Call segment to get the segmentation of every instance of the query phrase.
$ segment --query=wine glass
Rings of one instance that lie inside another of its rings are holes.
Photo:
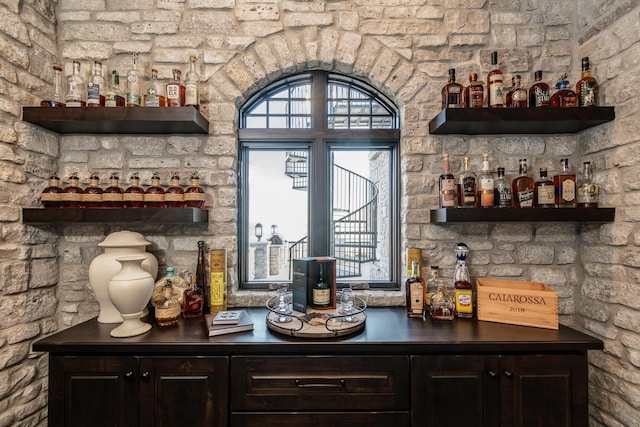
[[[344,315],[344,321],[349,323],[358,322],[357,318],[353,316],[354,308],[354,298],[353,293],[351,288],[347,287],[342,290],[341,301],[341,306],[339,310],[339,313]]]
[[[287,285],[283,285],[277,289],[277,304],[275,308],[277,315],[275,321],[279,323],[284,323],[291,322],[292,320],[291,316],[288,315],[292,313],[291,300],[291,294],[288,290]]]

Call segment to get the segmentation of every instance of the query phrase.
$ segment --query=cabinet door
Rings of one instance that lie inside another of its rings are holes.
[[[502,425],[518,427],[557,427],[584,426],[588,425],[588,392],[586,355],[524,355],[520,356],[500,356],[500,369]]]
[[[468,427],[495,426],[499,425],[499,399],[498,356],[452,355],[438,355],[436,356],[412,356],[411,361],[412,376],[411,383],[411,412],[412,426],[431,427],[451,426]]]
[[[141,357],[139,366],[140,378],[140,395],[139,414],[140,426],[167,427],[183,426],[196,427],[212,427],[227,426],[228,418],[228,363],[226,357]]]
[[[137,378],[137,361],[135,357],[70,357],[50,356],[49,398],[49,425],[69,427],[91,427],[137,426],[137,399],[138,395]]]

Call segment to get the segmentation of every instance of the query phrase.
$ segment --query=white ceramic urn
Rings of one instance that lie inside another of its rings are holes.
[[[122,265],[115,258],[131,255],[140,255],[146,258],[141,264],[143,269],[150,273],[154,282],[158,271],[158,262],[153,254],[146,252],[146,246],[152,244],[139,233],[130,231],[120,231],[109,234],[98,246],[104,248],[104,253],[94,258],[89,267],[89,281],[100,307],[100,311],[97,320],[101,323],[119,323],[123,321],[122,317],[111,301],[108,291],[108,284],[112,277],[121,270]]]

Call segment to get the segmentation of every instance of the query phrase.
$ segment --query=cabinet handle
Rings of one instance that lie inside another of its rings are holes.
[[[327,382],[306,382],[296,379],[295,383],[298,388],[338,388],[345,387],[345,379],[335,380],[327,380]]]
[[[506,370],[504,372],[505,376],[510,377],[514,376],[512,375],[514,374],[510,371]]]
[[[498,375],[497,372],[490,370],[489,369],[488,373],[490,377],[496,377]]]
[[[133,378],[134,374],[132,371],[129,371],[125,373],[124,376],[125,379],[129,380]]]
[[[150,373],[147,371],[146,371],[141,374],[141,378],[144,380],[148,380],[150,377]]]

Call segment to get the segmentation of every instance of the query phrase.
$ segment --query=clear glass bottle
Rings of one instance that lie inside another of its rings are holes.
[[[527,159],[519,159],[519,174],[512,182],[512,190],[513,206],[517,208],[524,208],[533,207],[535,191],[535,184],[533,179],[528,174]]]
[[[439,178],[439,204],[440,208],[455,207],[455,191],[456,185],[454,175],[450,171],[449,155],[445,152],[443,155],[443,172]]]
[[[204,206],[205,198],[205,194],[203,189],[199,185],[199,179],[198,174],[194,172],[191,176],[191,186],[185,189],[184,194],[185,207],[200,208]]]
[[[144,191],[139,185],[139,177],[137,173],[133,173],[130,178],[130,185],[124,192],[123,197],[124,207],[133,208],[143,208],[145,204],[144,199]]]
[[[470,161],[470,157],[465,156],[463,160],[463,171],[458,178],[457,189],[458,207],[467,208],[476,207],[476,196],[477,198],[476,189],[477,181],[475,173],[469,169]]]
[[[132,55],[132,64],[131,68],[127,73],[127,79],[125,97],[127,107],[138,107],[142,106],[141,83],[138,70],[137,69],[137,58],[138,54],[134,52]]]
[[[210,313],[210,303],[211,299],[209,285],[208,285],[206,265],[205,256],[205,241],[197,241],[198,253],[196,271],[196,286],[203,292],[204,298],[204,313]]]
[[[420,318],[424,319],[426,314],[426,283],[419,271],[419,263],[416,261],[412,261],[412,272],[405,282],[406,306],[407,312],[407,316],[413,318]]]
[[[151,78],[146,88],[144,96],[144,107],[166,107],[167,104],[164,87],[158,80],[157,75],[158,71],[155,69],[151,69]]]
[[[548,178],[547,169],[546,167],[540,167],[539,171],[540,179],[535,182],[534,199],[534,207],[547,208],[553,208],[555,205],[555,195],[554,184],[552,180]]]
[[[495,183],[490,169],[489,160],[489,154],[483,153],[482,169],[478,176],[477,196],[478,206],[484,208],[494,207],[494,195]]]
[[[446,285],[444,281],[440,280],[437,284],[437,290],[432,294],[429,306],[430,306],[430,314],[432,319],[439,320],[454,320],[455,316],[455,302],[454,297]]]
[[[329,284],[325,280],[324,263],[320,262],[318,265],[318,278],[317,282],[313,284],[312,291],[312,306],[315,308],[325,308],[330,306],[331,300],[331,293]]]
[[[463,85],[456,83],[455,68],[448,69],[448,82],[442,89],[442,108],[462,108]]]
[[[82,107],[86,106],[87,96],[87,85],[85,80],[80,73],[80,62],[77,60],[73,60],[73,69],[72,74],[67,77],[67,82],[66,107]]]
[[[119,185],[119,177],[117,172],[112,172],[109,179],[109,186],[105,188],[102,194],[102,199],[104,207],[123,207],[124,205],[123,197],[124,191]]]
[[[42,205],[46,208],[58,208],[62,207],[62,197],[64,193],[64,189],[59,187],[60,179],[56,175],[50,176],[49,186],[45,188],[42,192],[40,197]]]
[[[41,107],[65,107],[66,100],[62,74],[63,68],[59,65],[56,64],[52,66],[54,71],[53,84],[53,90],[54,90],[52,99],[48,100],[42,100],[40,104]]]
[[[599,102],[599,91],[597,81],[590,73],[590,64],[589,57],[584,57],[582,60],[582,71],[581,78],[576,85],[576,93],[578,101],[578,106],[584,107],[591,106],[597,106]]]
[[[177,69],[172,69],[173,76],[173,80],[166,85],[167,106],[172,107],[180,107],[185,106],[185,89],[184,85],[180,82],[181,74],[181,70]]]
[[[90,175],[90,181],[89,185],[83,190],[82,201],[83,206],[87,208],[99,208],[103,207],[102,199],[103,189],[99,185],[100,178],[95,172]]]
[[[521,86],[521,75],[514,75],[512,78],[512,86],[511,90],[507,93],[506,98],[506,106],[512,108],[527,107],[527,90]]]
[[[568,158],[563,158],[561,161],[561,171],[556,175],[554,175],[553,179],[555,190],[555,205],[559,208],[576,208],[576,176],[570,167]]]
[[[163,208],[166,206],[165,199],[165,191],[160,185],[160,177],[158,172],[154,172],[151,178],[151,186],[146,189],[144,193],[144,199],[145,207],[150,208]]]
[[[569,82],[567,79],[567,75],[565,72],[560,78],[557,82],[555,86],[555,92],[551,95],[550,102],[550,107],[574,107],[578,106],[578,101],[576,92],[568,88]]]
[[[467,108],[482,108],[484,105],[484,86],[483,82],[477,80],[477,73],[471,73],[469,77],[470,83],[465,89],[464,96],[464,106]]]
[[[161,298],[154,304],[155,308],[155,317],[156,321],[159,326],[171,326],[176,325],[181,313],[181,305],[170,280],[165,280],[162,289]]]
[[[504,87],[504,79],[502,71],[498,67],[498,63],[497,52],[493,51],[491,55],[491,64],[494,69],[487,74],[487,106],[492,108],[497,107],[503,107],[504,105],[503,95]]]
[[[577,181],[577,187],[576,206],[580,208],[598,208],[599,190],[599,186],[593,182],[593,172],[591,162],[587,161],[583,163],[583,169],[582,174]]]
[[[173,172],[170,181],[170,185],[165,191],[164,197],[165,201],[166,207],[184,207],[184,189],[180,185],[180,178],[177,172]]]
[[[505,179],[505,167],[497,167],[497,178],[494,182],[494,206],[501,208],[508,207],[512,207],[512,202],[511,183]]]
[[[458,243],[455,248],[457,262],[454,269],[454,290],[455,312],[456,317],[465,318],[472,318],[474,313],[473,300],[473,288],[468,268],[466,264],[466,260],[469,250],[467,245],[463,243]]]
[[[184,291],[190,286],[185,279],[175,274],[175,267],[171,266],[168,266],[165,276],[157,281],[151,298],[152,305],[155,307],[159,304],[163,297],[163,289],[168,281],[173,288],[174,293],[180,304],[182,307]]]
[[[182,314],[184,318],[201,317],[204,313],[204,299],[203,290],[199,288],[196,283],[196,278],[194,275],[190,275],[190,283],[188,288],[184,291],[183,298],[183,303]]]
[[[439,283],[442,281],[439,277],[439,267],[431,265],[430,268],[429,277],[426,282],[425,304],[427,305],[427,312],[431,303],[431,297],[437,292]]]
[[[535,83],[529,88],[529,107],[548,107],[550,104],[550,98],[549,85],[542,81],[542,71],[538,69],[534,74]]]
[[[120,83],[119,76],[117,70],[113,70],[110,79],[110,83],[105,93],[105,107],[120,107],[126,105],[125,99],[122,94],[120,87]]]
[[[199,83],[200,77],[196,69],[195,63],[197,58],[196,54],[193,53],[189,55],[190,62],[189,69],[185,76],[185,106],[193,106],[199,110],[200,106],[200,100]]]
[[[62,206],[65,208],[78,208],[82,207],[82,200],[83,190],[78,186],[79,180],[76,172],[74,172],[68,178],[69,182],[69,186],[64,188],[64,192],[62,196]]]
[[[93,73],[88,82],[87,95],[87,107],[98,107],[105,106],[105,80],[103,76],[102,66],[102,62],[94,60]]]

